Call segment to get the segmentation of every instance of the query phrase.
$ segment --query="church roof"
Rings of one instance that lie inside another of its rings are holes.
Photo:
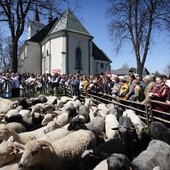
[[[56,17],[55,19],[48,23],[48,25],[47,25],[36,34],[27,41],[30,41],[37,42],[37,43],[42,41],[47,35],[53,33],[63,30],[71,31],[79,33],[86,35],[91,36],[88,32],[78,20],[70,9],[68,9],[60,18]],[[93,50],[93,56],[95,60],[99,60],[106,61],[112,62],[111,61],[107,55],[100,49],[98,48],[94,42],[92,42]]]
[[[112,62],[111,61],[109,58],[108,56],[107,58],[107,56],[102,50],[98,48],[94,42],[93,43],[93,55],[95,60],[100,60]]]
[[[48,23],[48,25],[47,25],[36,34],[27,41],[40,42],[47,36],[47,35],[58,19],[58,17],[55,18],[55,19]]]
[[[55,25],[51,31],[51,33],[54,33],[62,30],[66,30],[75,32],[83,34],[90,36],[92,36],[89,33],[85,28],[80,22],[70,9],[68,9],[59,19],[57,23]]]

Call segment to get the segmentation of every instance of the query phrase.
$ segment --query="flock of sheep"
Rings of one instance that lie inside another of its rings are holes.
[[[91,98],[85,98],[84,102],[74,98],[63,96],[59,99],[55,96],[50,96],[40,95],[36,98],[22,99],[14,102],[8,99],[0,98],[0,170],[87,170],[170,170],[170,130],[162,123],[154,121],[147,126],[133,110],[122,108],[111,103],[107,104],[101,103],[96,106]]]

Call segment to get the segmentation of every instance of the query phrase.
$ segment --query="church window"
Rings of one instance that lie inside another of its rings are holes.
[[[101,68],[104,68],[104,64],[102,62],[100,65]]]
[[[47,57],[49,54],[48,49],[47,51]]]
[[[81,69],[81,54],[82,54],[80,49],[79,46],[76,50],[76,54],[75,59],[76,59],[75,64],[75,68],[77,69]]]

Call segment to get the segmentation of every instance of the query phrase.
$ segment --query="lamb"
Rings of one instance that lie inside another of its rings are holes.
[[[0,114],[6,114],[9,110],[14,109],[14,102],[10,101],[12,100],[1,98],[0,96],[0,106],[1,104],[0,110]]]
[[[150,123],[149,128],[151,136],[155,139],[163,141],[169,144],[170,146],[170,129],[168,128],[163,124],[157,121],[154,121]]]
[[[44,140],[38,140],[28,141],[25,146],[25,150],[18,165],[20,167],[18,168],[25,167],[31,167],[29,166],[36,167],[42,169],[53,170],[60,169],[64,170],[75,169],[79,169],[79,163],[78,165],[79,158],[83,151],[88,148],[94,148],[96,145],[95,135],[92,132],[84,130],[80,130],[71,133],[64,137],[52,143],[48,142]],[[45,157],[43,156],[46,155]]]
[[[114,128],[118,126],[119,126],[119,124],[118,120],[117,120],[115,115],[111,114],[108,114],[105,119],[105,131],[107,139],[105,140],[110,140],[110,139],[118,137],[118,133],[115,129],[113,132],[112,128]]]

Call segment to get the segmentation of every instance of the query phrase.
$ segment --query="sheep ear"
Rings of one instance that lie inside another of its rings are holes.
[[[9,155],[15,154],[16,155],[23,153],[25,151],[23,149],[15,148],[13,148],[13,150]]]
[[[10,136],[7,141],[12,142],[14,142],[14,137],[12,136]]]

